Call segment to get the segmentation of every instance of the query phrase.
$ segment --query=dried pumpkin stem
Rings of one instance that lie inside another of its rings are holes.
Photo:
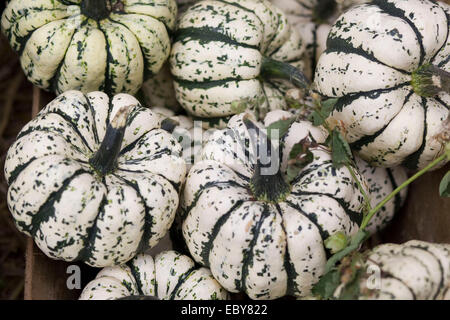
[[[103,140],[99,149],[89,161],[90,164],[99,175],[103,177],[113,171],[117,165],[117,159],[119,155],[126,127],[128,115],[133,106],[125,106],[118,110],[118,111],[111,122],[108,126]]]
[[[81,4],[81,13],[86,16],[94,20],[100,20],[104,19],[108,17],[111,11],[111,9],[110,0],[83,0]]]
[[[280,157],[275,158],[277,162],[275,173],[268,173],[274,170],[273,166],[272,147],[270,140],[266,135],[262,134],[257,126],[251,121],[247,119],[244,119],[244,123],[250,135],[251,142],[254,147],[256,158],[255,170],[250,182],[250,188],[253,195],[257,200],[272,203],[277,203],[284,200],[290,192],[290,186],[286,181],[283,176],[280,169]],[[261,160],[261,154],[260,149],[263,144],[267,149],[267,153],[268,163],[263,163]],[[267,144],[259,143],[264,138]],[[265,168],[268,172],[264,172]]]

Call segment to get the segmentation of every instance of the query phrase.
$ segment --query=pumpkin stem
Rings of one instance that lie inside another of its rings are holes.
[[[94,20],[102,20],[106,18],[110,15],[111,9],[111,7],[110,0],[83,0],[81,4],[81,13],[89,18],[93,19]]]
[[[279,149],[276,149],[278,156],[272,158],[272,146],[270,141],[265,134],[261,133],[258,127],[253,122],[246,118],[243,119],[244,123],[249,133],[251,142],[255,148],[256,162],[254,173],[250,180],[250,188],[253,195],[257,200],[272,203],[276,203],[284,200],[290,191],[290,186],[286,181],[283,176],[280,169],[280,158]],[[263,163],[261,157],[262,155],[260,151],[262,145],[267,148],[266,158],[267,156],[267,163]],[[272,161],[277,161],[276,164]]]
[[[290,81],[293,85],[299,88],[307,89],[309,87],[310,83],[304,74],[298,69],[291,65],[287,63],[275,60],[267,57],[263,57],[261,68],[261,77],[268,79],[282,79]]]
[[[450,93],[450,73],[443,70],[431,64],[425,64],[418,69],[412,73],[412,79],[411,84],[416,94],[417,94],[423,97],[432,97],[437,95],[441,92],[445,92]]]
[[[125,106],[118,110],[118,111],[108,126],[104,137],[100,147],[96,153],[88,160],[90,164],[99,175],[103,177],[113,171],[117,164],[117,159],[120,152],[123,139],[126,127],[127,118],[130,111],[133,106]]]

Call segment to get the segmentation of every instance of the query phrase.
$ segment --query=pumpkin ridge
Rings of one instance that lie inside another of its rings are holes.
[[[287,288],[286,293],[289,294],[294,294],[295,292],[299,292],[298,287],[295,281],[294,280],[298,275],[298,273],[297,273],[290,257],[289,249],[289,245],[287,241],[286,242],[284,261],[284,266],[287,276]],[[275,204],[275,207],[279,214],[282,220],[281,227],[285,235],[287,235],[284,224],[283,212],[279,205],[280,204]]]
[[[225,213],[216,221],[210,235],[208,242],[202,244],[202,250],[200,256],[204,265],[209,268],[210,266],[209,257],[211,250],[213,246],[213,243],[219,233],[221,228],[226,222],[230,216],[232,212],[238,209],[242,206],[245,201],[243,200],[239,200]]]
[[[70,40],[63,56],[63,57],[59,63],[54,74],[50,80],[49,79],[50,86],[50,90],[53,91],[58,92],[58,84],[60,76],[60,72],[63,65],[64,65],[65,59],[66,54],[72,43],[74,37],[78,30],[74,30],[74,32],[73,32]],[[86,19],[80,23],[80,28],[87,24],[88,20],[89,19]]]
[[[334,107],[333,110],[340,112],[346,107],[358,99],[362,97],[370,98],[374,100],[378,98],[382,94],[390,92],[407,86],[410,86],[410,82],[405,82],[389,88],[376,89],[374,90],[351,93],[342,97],[339,97],[337,102]],[[330,98],[332,97],[327,97]]]
[[[197,268],[194,264],[194,266],[178,277],[178,281],[171,293],[169,297],[169,300],[175,300],[175,299],[177,292],[189,277],[194,271],[196,271]]]
[[[374,133],[370,135],[366,135],[355,141],[350,143],[350,146],[352,150],[358,151],[362,149],[362,147],[367,145],[371,143],[382,134],[391,123],[395,120],[396,116],[396,114],[384,127]],[[404,106],[409,100],[412,95],[415,93],[412,89],[408,95],[407,95],[405,99],[402,108],[399,110],[399,114],[400,113]]]
[[[233,180],[226,180],[228,181],[208,182],[206,183],[200,186],[200,187],[196,193],[193,200],[190,205],[186,208],[186,212],[190,212],[193,207],[195,207],[196,204],[199,199],[205,190],[206,190],[210,189],[208,188],[219,187],[217,188],[230,186],[239,187],[245,190],[249,189],[248,188],[244,186],[240,185],[240,184]]]
[[[95,118],[96,120],[96,112],[91,103],[87,95],[85,94],[83,94],[85,98],[87,107],[90,111],[93,121],[92,126],[92,130],[94,137],[95,142],[98,144],[100,143],[97,126],[96,123]]]
[[[93,250],[95,249],[94,245],[97,233],[99,229],[97,227],[97,222],[100,216],[105,213],[105,205],[108,204],[107,196],[103,195],[102,201],[100,203],[98,212],[92,225],[87,229],[86,236],[82,237],[83,241],[83,248],[79,252],[77,256],[73,261],[78,261],[80,260],[86,262],[90,261],[93,257]],[[106,182],[104,183],[106,190],[107,188]],[[97,259],[92,259],[95,260]]]
[[[313,165],[309,168],[302,170],[298,176],[290,183],[293,185],[294,185],[300,182],[300,180],[306,176],[307,175],[315,171],[323,166],[328,165],[332,165],[332,160],[328,160],[323,162],[318,165]]]
[[[259,46],[251,45],[239,42],[230,37],[230,36],[220,32],[219,33],[220,29],[216,28],[206,27],[197,27],[199,28],[191,27],[179,29],[174,33],[174,42],[182,42],[186,39],[188,39],[186,42],[193,40],[204,41],[213,41],[222,42],[229,45],[234,45],[245,48],[257,50],[259,51]]]
[[[409,246],[407,247],[402,247],[401,252],[402,256],[409,257],[413,259],[426,269],[426,272],[429,278],[430,278],[431,274],[430,270],[427,264],[426,264],[420,259],[415,255],[409,254],[404,252],[407,248],[411,249],[424,250],[422,249]],[[439,286],[438,288],[437,286],[435,295],[437,295],[439,292]],[[441,281],[442,279],[443,274],[441,272]],[[425,250],[425,252],[429,253],[430,252]],[[436,259],[436,257],[434,256],[432,257]]]
[[[115,84],[110,74],[110,63],[113,63],[113,60],[112,55],[110,49],[109,39],[105,31],[100,25],[100,24],[97,20],[97,27],[102,33],[105,39],[106,60],[104,76],[104,82],[100,88],[100,91],[108,92],[112,92],[111,91],[112,88]]]
[[[251,80],[253,79],[243,79],[238,77],[236,78],[229,78],[218,80],[213,80],[197,81],[187,80],[176,78],[174,78],[174,82],[175,81],[182,87],[186,88],[190,90],[195,89],[209,89],[218,86],[224,85],[230,82],[235,82]]]
[[[147,59],[146,60],[145,55],[142,44],[141,43],[134,33],[124,24],[118,21],[112,19],[112,18],[109,17],[107,18],[110,22],[119,24],[125,28],[135,37],[138,44],[139,44],[139,48],[141,52],[143,58],[144,70],[144,81],[148,79],[153,76],[154,76],[153,72],[150,71],[149,63]]]
[[[442,46],[438,49],[434,55],[430,60],[431,63],[435,60],[438,55],[446,46],[449,40],[450,34],[450,16],[447,12],[447,11],[443,9],[447,19],[447,23],[448,27],[447,34],[446,38]],[[450,60],[450,54],[447,58],[442,61],[437,66],[440,68]]]
[[[268,204],[263,203],[263,211],[257,223],[251,227],[253,237],[248,245],[248,249],[244,251],[242,265],[241,280],[239,284],[237,279],[235,282],[236,288],[242,291],[246,291],[246,283],[247,277],[249,273],[249,266],[253,266],[254,247],[259,236],[263,222],[271,215]]]
[[[307,213],[299,206],[295,204],[288,200],[286,200],[285,203],[292,208],[297,211],[305,217],[314,224],[317,228],[323,240],[327,239],[330,236],[328,232],[324,230],[320,224],[318,222],[316,218]],[[323,243],[324,250],[328,252],[329,251],[325,246]]]
[[[359,226],[361,225],[363,219],[363,215],[356,211],[351,210],[345,200],[338,198],[330,194],[314,192],[307,192],[303,191],[301,192],[292,192],[293,195],[302,196],[312,196],[316,195],[321,196],[325,196],[330,198],[336,201],[342,208],[351,221]]]
[[[124,264],[128,266],[133,277],[136,283],[136,286],[138,290],[139,295],[143,296],[144,294],[142,290],[142,283],[141,281],[139,269],[133,264],[133,259]]]
[[[385,0],[372,0],[371,5],[375,5],[385,13],[392,16],[399,18],[407,23],[411,28],[416,35],[417,41],[419,45],[421,54],[420,57],[419,66],[423,64],[426,55],[424,46],[423,41],[423,36],[413,22],[406,17],[405,13],[402,9],[398,8],[393,4],[389,3]]]
[[[381,61],[377,58],[371,53],[363,49],[361,44],[359,47],[354,47],[350,41],[339,37],[334,37],[331,33],[327,40],[327,48],[323,53],[329,53],[336,52],[338,53],[343,52],[357,55],[365,58],[370,61],[393,69],[403,74],[407,75],[411,75],[411,72],[391,66]]]
[[[148,247],[149,240],[155,233],[151,231],[153,224],[153,218],[150,213],[153,208],[149,207],[146,202],[144,197],[143,197],[138,184],[135,183],[127,179],[117,175],[118,174],[113,174],[114,176],[123,181],[133,189],[134,189],[136,193],[141,200],[144,207],[144,215],[143,234],[137,248],[137,252],[144,252]]]
[[[19,46],[19,47],[20,48],[16,49],[19,56],[20,57],[25,47],[27,42],[34,32],[36,30],[31,30],[31,31],[26,34],[26,35],[19,37],[16,36],[15,41],[14,47]],[[26,16],[22,15],[22,16],[14,17],[15,18],[13,23],[14,27],[10,28],[10,30],[2,30],[9,40],[11,40],[12,36],[12,34],[17,27],[17,22]],[[39,12],[44,11],[65,11],[68,9],[56,8],[51,9],[39,8],[35,7],[30,9],[41,9],[39,10],[34,10]],[[54,20],[46,23],[41,26],[42,27],[56,20]],[[79,15],[79,14],[72,16],[75,17]],[[11,22],[11,19],[7,21]]]
[[[159,176],[170,183],[173,186],[175,190],[180,190],[181,185],[181,181],[180,183],[177,183],[160,174],[161,173],[157,173],[149,171],[147,171],[155,175]],[[146,172],[145,171],[135,170],[124,169],[119,167],[117,167],[117,170],[119,171],[135,173],[141,174]]]
[[[67,188],[70,183],[76,178],[81,175],[89,172],[83,169],[78,169],[69,177],[64,180],[61,185],[59,189],[53,192],[49,195],[47,199],[44,203],[33,216],[31,223],[27,231],[34,237],[39,229],[40,228],[40,224],[49,220],[51,216],[53,216],[55,211],[54,206],[55,202],[59,201],[62,195]]]
[[[7,182],[8,184],[9,185],[10,185],[15,181],[19,174],[29,166],[34,160],[39,159],[35,157],[31,157],[27,162],[17,166],[10,172],[10,175]]]
[[[443,266],[441,261],[431,250],[427,250],[428,248],[424,246],[417,244],[418,245],[413,245],[409,247],[414,248],[422,250],[432,255],[433,257],[437,262],[438,263],[441,275],[440,279],[441,278],[435,294],[433,297],[434,300],[436,300],[440,292],[444,286],[444,277],[445,275]]]
[[[413,169],[417,169],[419,164],[420,158],[426,146],[427,140],[427,133],[428,129],[427,120],[427,110],[428,112],[427,103],[427,99],[423,97],[422,98],[422,104],[424,115],[424,127],[422,141],[421,145],[418,150],[411,154],[405,158],[402,164],[403,165],[408,168]]]
[[[133,150],[143,137],[149,133],[155,130],[160,129],[156,127],[145,132],[134,141],[129,144],[120,150],[119,156],[122,156],[128,152]]]

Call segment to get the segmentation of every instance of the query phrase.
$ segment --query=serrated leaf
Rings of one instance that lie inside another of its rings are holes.
[[[342,250],[347,246],[349,242],[349,238],[342,232],[340,231],[327,238],[324,242],[326,248],[329,249],[334,254]]]
[[[333,110],[335,105],[339,99],[337,98],[332,98],[321,102],[321,113],[324,118],[328,118],[331,113]]]
[[[312,112],[308,119],[312,122],[314,126],[319,126],[324,124],[325,120],[319,112],[319,111],[316,110]]]
[[[340,283],[340,273],[338,269],[334,268],[327,273],[321,276],[320,280],[313,286],[312,291],[313,295],[321,297],[323,299],[328,299],[332,298],[336,289]]]
[[[280,139],[286,134],[293,122],[295,122],[295,117],[291,117],[293,118],[283,119],[279,120],[272,123],[267,127],[267,135],[270,140],[271,140],[275,132],[278,132],[278,138]]]
[[[450,171],[448,171],[440,182],[439,191],[441,197],[450,197]]]
[[[352,154],[351,149],[348,143],[344,138],[340,132],[335,128],[332,132],[331,137],[331,141],[332,157],[333,165],[338,168],[344,165],[352,163]]]

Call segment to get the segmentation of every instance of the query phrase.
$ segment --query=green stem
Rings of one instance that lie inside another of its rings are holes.
[[[389,201],[393,198],[404,188],[410,184],[425,173],[445,159],[450,156],[449,152],[442,155],[436,159],[424,168],[412,176],[398,187],[375,207],[371,210],[363,220],[360,228],[365,229],[368,224],[373,216]]]
[[[369,212],[372,210],[370,202],[370,199],[368,195],[365,191],[359,179],[357,179],[356,175],[353,169],[353,167],[347,164],[348,165],[345,165],[347,169],[350,173],[353,179],[356,183],[360,192],[361,192],[364,198],[365,204],[365,210],[368,210]]]
[[[102,177],[112,172],[117,167],[117,159],[121,150],[121,147],[126,127],[127,118],[132,106],[125,106],[118,110],[118,111],[111,122],[108,126],[103,140],[99,149],[92,157],[89,161],[90,164],[98,174]]]
[[[412,77],[411,84],[413,88],[415,93],[423,97],[432,97],[437,95],[441,92],[445,92],[450,93],[450,73],[435,66],[431,64],[425,64],[417,70],[412,73]]]
[[[267,57],[263,57],[261,68],[261,77],[268,79],[282,79],[287,80],[292,83],[295,87],[306,89],[310,86],[310,82],[302,72],[298,69],[291,65],[287,63],[275,60]]]
[[[253,195],[257,200],[272,203],[277,203],[286,198],[290,191],[290,186],[283,177],[280,167],[280,156],[276,157],[277,163],[276,172],[270,174],[270,171],[276,170],[271,166],[273,165],[272,152],[272,147],[269,139],[261,133],[258,127],[251,121],[245,118],[244,123],[249,133],[251,141],[254,147],[256,159],[255,171],[250,181],[250,188]],[[267,152],[266,154],[268,163],[262,163],[260,150],[262,143],[260,145],[259,141],[261,138],[265,138],[267,143]],[[254,138],[256,133],[258,139]],[[265,168],[268,172],[264,172]]]
[[[325,273],[331,271],[338,262],[343,258],[352,252],[358,249],[361,244],[362,244],[369,235],[369,234],[365,229],[373,216],[389,201],[403,189],[424,174],[442,161],[443,161],[447,158],[450,158],[450,149],[445,149],[448,151],[436,159],[427,166],[415,174],[399,186],[390,194],[383,200],[365,216],[358,232],[358,233],[353,236],[349,245],[345,248],[332,256],[327,262],[325,269]]]
[[[111,9],[110,1],[108,0],[83,0],[81,4],[81,13],[86,16],[94,20],[102,20],[108,17],[110,13]]]

